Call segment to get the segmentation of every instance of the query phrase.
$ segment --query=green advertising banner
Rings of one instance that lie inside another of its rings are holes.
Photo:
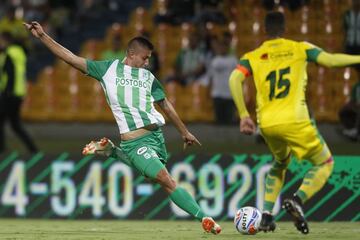
[[[56,156],[46,156],[40,153],[27,159],[20,159],[15,152],[0,160],[0,217],[87,219],[94,218],[114,219],[118,218],[135,219],[186,219],[190,217],[170,202],[165,193],[161,190],[160,186],[149,182],[126,165],[112,158],[107,159],[89,156],[81,158],[70,156],[66,152]],[[197,154],[195,155],[177,155],[171,156],[167,167],[170,173],[179,184],[190,192],[196,199],[206,214],[221,220],[233,219],[237,209],[244,206],[254,206],[261,209],[263,202],[265,177],[271,166],[272,157],[268,155],[230,155],[226,154],[208,155]],[[334,172],[323,189],[305,205],[306,218],[313,221],[360,221],[360,156],[336,156]],[[303,177],[311,165],[306,162],[298,162],[293,159],[289,167],[282,193],[274,207],[274,211],[278,220],[289,220],[280,207],[280,203],[284,197],[291,196],[301,183]]]

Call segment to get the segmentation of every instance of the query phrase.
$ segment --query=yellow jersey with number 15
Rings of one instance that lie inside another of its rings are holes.
[[[237,68],[245,74],[245,76],[253,75],[256,89],[257,117],[259,126],[263,128],[276,125],[297,122],[310,121],[308,109],[306,104],[305,95],[307,80],[307,76],[306,69],[308,61],[316,61],[317,57],[322,50],[307,42],[298,42],[282,38],[279,38],[271,40],[265,41],[261,46],[253,51],[246,53],[240,60]]]

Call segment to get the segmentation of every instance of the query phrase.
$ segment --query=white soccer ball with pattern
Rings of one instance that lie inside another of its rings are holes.
[[[246,207],[240,208],[237,212],[234,218],[235,229],[242,234],[251,235],[252,235],[256,234],[259,230],[259,228],[261,220],[261,213],[257,208],[248,206]]]

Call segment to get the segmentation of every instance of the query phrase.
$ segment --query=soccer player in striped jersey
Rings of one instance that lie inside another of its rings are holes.
[[[313,166],[305,176],[301,185],[292,198],[284,199],[282,207],[292,216],[296,228],[305,235],[310,231],[303,212],[303,204],[322,188],[327,181],[333,169],[333,157],[326,144],[311,121],[305,99],[305,93],[307,82],[306,66],[308,62],[314,62],[327,67],[340,67],[360,63],[360,56],[354,56],[343,54],[330,54],[309,43],[289,40],[281,37],[285,30],[285,19],[283,14],[279,12],[271,12],[266,15],[265,22],[265,29],[268,39],[258,48],[245,54],[240,60],[237,67],[230,76],[229,83],[232,94],[240,115],[240,132],[247,134],[254,134],[256,127],[249,114],[245,105],[242,90],[242,83],[246,77],[253,75],[256,91],[257,120],[261,133],[274,157],[274,162],[267,176],[265,186],[265,197],[262,220],[260,227],[263,231],[274,231],[276,227],[272,213],[273,207],[284,183],[286,169],[290,161],[290,156],[294,155],[298,160],[305,159],[311,162]]]
[[[126,52],[126,59],[122,62],[118,59],[107,61],[94,61],[77,56],[59,44],[44,32],[40,24],[32,21],[30,24],[24,23],[25,27],[59,58],[75,68],[99,81],[104,90],[107,101],[117,122],[119,128],[121,140],[120,148],[114,147],[108,139],[103,139],[97,143],[93,142],[84,148],[83,154],[91,154],[105,150],[105,156],[110,154],[139,171],[143,175],[160,184],[163,189],[169,194],[170,198],[175,204],[201,222],[205,232],[220,233],[221,228],[211,217],[207,217],[191,195],[184,189],[178,186],[166,169],[167,153],[162,132],[160,127],[165,124],[164,117],[154,108],[154,103],[158,105],[173,123],[182,136],[184,143],[184,147],[200,143],[188,130],[177,114],[172,105],[167,99],[160,83],[153,74],[144,68],[149,62],[153,46],[146,38],[136,37],[129,41]]]

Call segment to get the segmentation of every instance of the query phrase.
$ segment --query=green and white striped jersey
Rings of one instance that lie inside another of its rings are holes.
[[[131,67],[122,63],[117,58],[116,60],[104,61],[97,61],[87,60],[87,69],[88,75],[96,79],[100,82],[105,93],[106,98],[116,120],[121,134],[152,124],[156,124],[160,126],[165,124],[165,119],[155,108],[153,104],[155,102],[165,98],[164,90],[160,83],[151,72],[145,69]]]

